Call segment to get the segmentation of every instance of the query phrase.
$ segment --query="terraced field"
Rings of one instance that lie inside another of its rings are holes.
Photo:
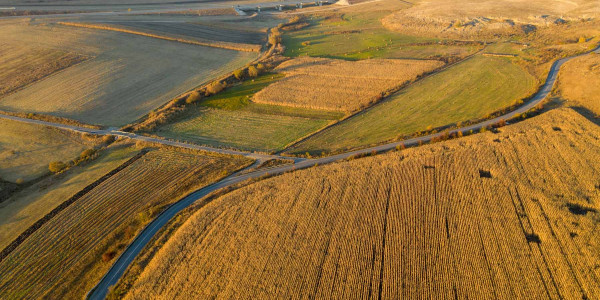
[[[187,111],[173,122],[161,126],[151,133],[164,137],[218,147],[230,147],[247,150],[273,151],[282,149],[288,144],[324,126],[343,115],[341,113],[272,105],[258,104],[250,101],[255,93],[272,83],[281,79],[281,75],[267,74],[253,80],[248,80],[241,84],[230,88],[214,96],[207,98]]]
[[[600,237],[596,230],[600,221],[598,179],[600,175],[600,131],[597,126],[570,109],[559,109],[502,129],[500,133],[487,133],[419,148],[289,173],[249,185],[202,206],[158,251],[135,282],[125,299],[214,298],[335,298],[432,299],[498,298],[503,299],[595,299],[600,297]]]
[[[54,298],[81,298],[95,284],[110,265],[111,259],[127,245],[139,229],[164,206],[178,199],[185,192],[211,183],[231,172],[250,163],[248,158],[191,154],[170,150],[154,150],[141,157],[124,169],[92,189],[75,202],[56,215],[30,236],[4,259],[0,263],[0,298],[37,298],[45,295]]]
[[[26,88],[0,99],[0,110],[17,111],[42,113],[75,119],[86,123],[113,126],[120,126],[135,120],[179,95],[207,81],[237,68],[256,58],[258,54],[199,46],[116,32],[71,27],[49,24],[33,24],[3,21],[0,25],[0,30],[3,34],[3,42],[32,45],[55,50],[76,53],[90,57],[87,61],[78,64],[30,85]]]
[[[375,144],[391,140],[424,130],[480,118],[509,106],[535,92],[537,82],[533,76],[507,58],[477,56],[422,80],[397,93],[385,101],[357,115],[323,131],[288,150],[294,153],[336,151]]]
[[[61,161],[65,162],[77,158],[83,150],[96,146],[101,141],[90,138],[85,138],[77,134],[43,126],[24,123],[2,119],[0,123],[0,178],[14,183],[19,179],[29,181],[48,173],[48,163],[55,161]]]

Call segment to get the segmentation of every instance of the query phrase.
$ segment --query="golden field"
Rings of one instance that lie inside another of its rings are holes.
[[[488,132],[469,137],[402,151],[297,171],[252,184],[213,200],[194,213],[154,255],[125,298],[129,299],[218,298],[294,298],[477,299],[596,299],[600,297],[600,235],[596,232],[599,222],[600,128],[572,110],[563,108],[548,112],[529,120],[500,129],[499,133]]]
[[[100,139],[88,138],[66,131],[38,125],[19,122],[10,120],[0,119],[0,178],[13,183],[20,179],[27,181],[32,180],[48,173],[48,164],[53,161],[61,161],[66,162],[79,156],[82,151],[88,148],[92,148],[96,146],[100,143]]]
[[[565,99],[573,106],[581,106],[597,115],[600,115],[600,54],[590,54],[571,60],[564,65],[559,75],[558,86],[558,94]]]
[[[74,202],[53,216],[0,261],[0,299],[27,298],[82,298],[101,277],[110,266],[113,260],[133,238],[138,231],[167,205],[176,201],[186,193],[219,180],[234,171],[251,163],[247,158],[197,153],[190,153],[166,149],[151,150],[111,176],[85,192]]]
[[[386,94],[411,81],[444,65],[441,61],[429,60],[411,60],[371,59],[354,62],[341,60],[318,58],[302,57],[285,62],[278,66],[274,71],[284,73],[286,77],[268,86],[255,94],[252,100],[258,103],[263,103],[316,109],[350,111],[355,111],[382,98]]]

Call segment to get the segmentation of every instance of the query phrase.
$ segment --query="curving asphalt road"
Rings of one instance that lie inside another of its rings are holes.
[[[104,299],[111,285],[116,284],[127,268],[143,248],[162,227],[180,211],[212,192],[252,178],[257,178],[268,174],[275,175],[294,170],[312,167],[318,164],[326,164],[343,160],[355,155],[368,154],[374,152],[383,152],[392,150],[401,145],[408,147],[428,142],[443,135],[443,132],[373,147],[316,159],[298,161],[292,165],[286,165],[242,174],[236,173],[214,184],[210,185],[190,194],[169,207],[148,225],[142,231],[115,262],[111,268],[94,288],[88,294],[88,299]],[[502,116],[465,127],[452,130],[448,133],[477,131],[484,127],[488,127],[497,123],[502,120],[510,119],[530,110],[547,97],[553,89],[560,69],[563,64],[578,55],[555,61],[542,88],[523,106]],[[593,50],[598,51],[600,47]]]

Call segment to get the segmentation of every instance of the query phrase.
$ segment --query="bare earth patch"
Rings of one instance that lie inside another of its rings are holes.
[[[286,62],[277,67],[276,71],[287,75],[284,79],[268,86],[256,94],[253,99],[255,102],[316,109],[351,111],[356,110],[378,100],[387,92],[416,79],[421,75],[443,66],[443,62],[432,60],[408,60],[374,59],[355,62],[340,60],[303,57]]]

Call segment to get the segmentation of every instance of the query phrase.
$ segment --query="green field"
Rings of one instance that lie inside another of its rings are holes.
[[[253,80],[248,80],[217,95],[208,98],[190,108],[175,122],[161,126],[153,133],[164,137],[218,147],[230,147],[247,150],[268,151],[275,151],[283,148],[288,144],[324,126],[334,120],[342,117],[342,113],[306,109],[302,109],[272,105],[257,104],[250,101],[254,93],[283,76],[279,74],[267,74]]]
[[[536,88],[536,79],[508,58],[477,56],[436,74],[424,79],[401,91],[386,101],[358,115],[319,133],[289,150],[294,153],[335,151],[371,145],[387,141],[432,127],[439,127],[479,118],[509,106],[515,102],[532,94]]]
[[[481,46],[475,45],[468,45],[438,44],[443,40],[408,35],[396,33],[388,30],[381,25],[380,18],[384,17],[388,12],[384,11],[372,11],[367,13],[357,12],[324,16],[316,16],[306,20],[311,25],[300,30],[286,32],[282,39],[286,47],[284,55],[294,57],[306,55],[311,56],[355,60],[374,58],[412,58],[429,59],[453,57],[463,57],[478,50]]]
[[[53,161],[68,161],[74,159],[84,150],[88,148],[93,148],[99,141],[83,138],[79,135],[66,131],[33,124],[28,124],[16,121],[0,119],[0,178],[10,182],[14,182],[20,179],[27,181],[34,179],[48,172],[48,164]]]
[[[75,167],[63,174],[43,180],[13,195],[7,200],[0,204],[0,249],[2,249],[15,239],[19,234],[64,201],[82,189],[118,166],[131,157],[137,152],[134,148],[115,145],[102,152],[99,158],[90,163]]]

